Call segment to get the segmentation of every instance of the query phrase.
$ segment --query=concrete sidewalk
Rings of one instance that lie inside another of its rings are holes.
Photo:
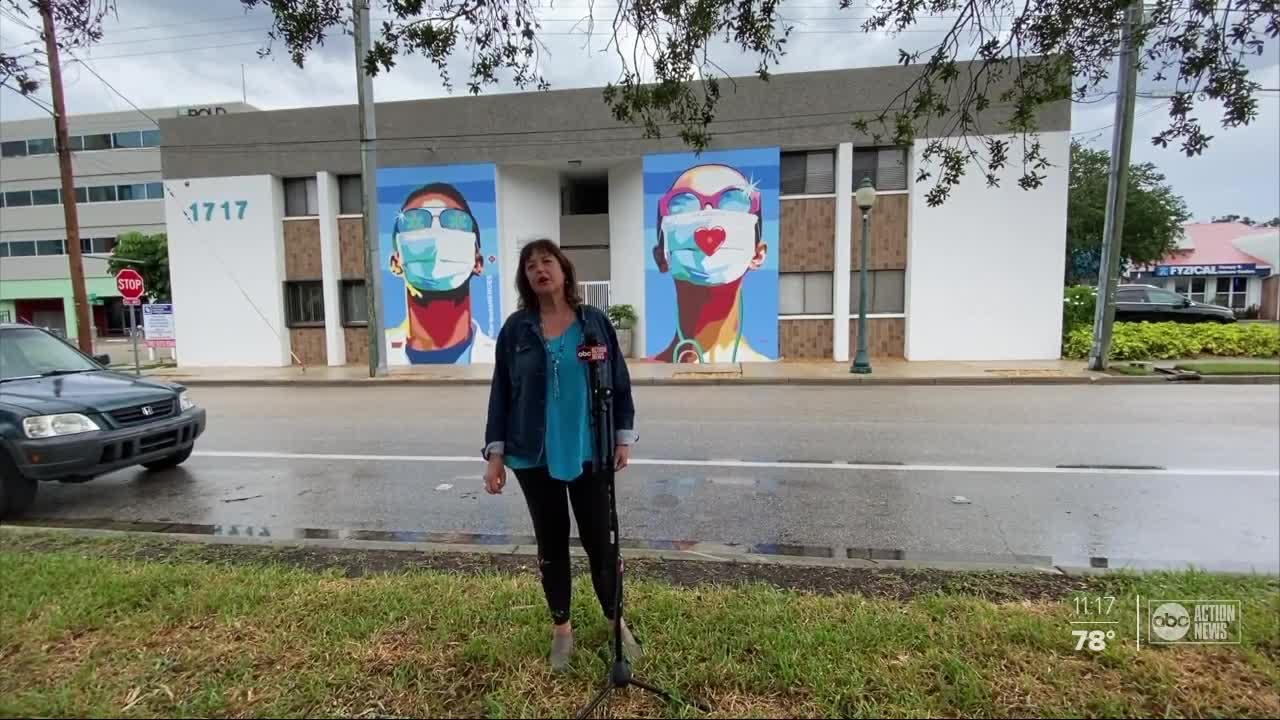
[[[1169,382],[1166,376],[1134,377],[1088,372],[1083,361],[910,362],[887,358],[873,360],[872,375],[851,374],[848,364],[828,362],[797,362],[679,365],[633,360],[629,366],[633,382],[637,386],[676,385],[981,385],[1044,384],[1152,384]],[[386,377],[370,378],[365,366],[260,368],[256,367],[200,368],[187,367],[163,368],[145,372],[149,376],[194,386],[241,385],[311,385],[315,386],[389,384],[432,386],[488,385],[492,375],[492,365],[423,365],[392,368]],[[1241,384],[1276,383],[1280,377],[1235,376],[1202,378],[1199,382]]]

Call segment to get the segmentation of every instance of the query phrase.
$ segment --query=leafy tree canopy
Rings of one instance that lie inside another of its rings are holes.
[[[875,143],[909,145],[927,127],[946,127],[948,137],[926,141],[917,181],[934,183],[927,196],[930,204],[940,204],[973,164],[993,186],[1014,152],[1023,169],[1018,183],[1025,189],[1041,186],[1048,166],[1036,137],[1040,109],[1069,97],[1080,100],[1104,95],[1119,52],[1124,12],[1132,0],[864,0],[862,31],[908,31],[923,19],[952,19],[952,25],[939,42],[922,50],[899,50],[901,64],[922,63],[922,72],[885,107],[849,117],[851,124]],[[753,58],[758,76],[767,80],[795,28],[781,0],[619,0],[606,8],[589,2],[583,24],[607,23],[621,72],[604,90],[604,98],[618,121],[639,125],[652,138],[671,125],[686,143],[700,150],[708,145],[724,73],[712,50],[723,48]],[[1220,123],[1225,129],[1247,124],[1257,117],[1259,84],[1253,79],[1245,58],[1259,55],[1280,36],[1280,10],[1274,0],[1154,0],[1138,33],[1142,69],[1158,83],[1172,83],[1168,126],[1150,140],[1159,146],[1178,145],[1187,156],[1200,154],[1213,138],[1194,110],[1208,101],[1222,104]],[[364,61],[369,73],[390,71],[402,55],[421,55],[435,65],[449,85],[449,60],[457,53],[470,58],[466,87],[474,94],[506,75],[519,87],[548,87],[536,61],[542,49],[540,16],[548,8],[535,0],[370,0],[371,8],[392,19],[381,21]],[[240,0],[247,9],[266,5],[275,16],[269,39],[280,42],[298,65],[333,32],[351,32],[350,0]],[[982,123],[985,113],[998,108],[1006,119],[998,129]],[[849,12],[855,0],[831,0],[831,13]]]
[[[108,270],[113,276],[126,266],[136,270],[142,275],[147,296],[154,301],[168,302],[171,297],[168,260],[167,237],[166,233],[146,234],[138,232],[129,232],[118,236],[116,246],[108,263]]]
[[[1185,201],[1165,183],[1165,178],[1151,162],[1130,165],[1121,248],[1121,262],[1137,265],[1154,263],[1172,251],[1182,232],[1182,226],[1190,217]],[[1067,283],[1096,282],[1104,230],[1106,196],[1109,177],[1110,154],[1105,151],[1090,149],[1078,143],[1072,143],[1069,183],[1067,241]]]

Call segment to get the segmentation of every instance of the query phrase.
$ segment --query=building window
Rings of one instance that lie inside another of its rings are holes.
[[[141,147],[159,147],[160,143],[160,133],[158,129],[153,130],[147,130],[141,131]]]
[[[112,134],[113,146],[116,148],[137,148],[142,147],[141,131],[126,131]]]
[[[1216,282],[1216,295],[1215,304],[1222,305],[1234,309],[1242,309],[1246,308],[1247,277],[1217,277]]]
[[[55,142],[53,138],[41,138],[27,141],[27,155],[53,154],[56,150]]]
[[[875,270],[868,272],[868,314],[903,314],[905,306],[905,270]],[[854,270],[851,275],[850,298],[850,311],[856,316],[859,311],[860,293],[860,273]]]
[[[147,199],[147,189],[145,184],[135,184],[121,185],[117,186],[118,201],[143,200]]]
[[[341,299],[342,321],[345,326],[364,326],[368,324],[368,310],[365,283],[361,280],[343,280],[341,286]]]
[[[14,257],[26,257],[36,255],[36,243],[33,241],[10,241],[7,243],[8,249],[8,255]]]
[[[0,157],[19,157],[27,155],[27,142],[24,140],[17,140],[0,143]]]
[[[164,187],[162,182],[146,183],[146,193],[147,199],[154,200],[159,200],[164,198]]]
[[[286,317],[288,326],[292,327],[324,325],[324,308],[322,282],[318,281],[285,282]]]
[[[318,197],[316,180],[313,176],[303,178],[284,178],[285,206],[285,215],[293,217],[312,216],[318,215]]]
[[[83,136],[83,150],[88,151],[107,150],[112,148],[112,139],[111,134],[103,133],[101,134],[88,134]]]
[[[31,191],[32,205],[56,205],[60,203],[59,192],[57,189],[45,189],[41,190],[35,190]]]
[[[781,195],[828,194],[835,192],[834,175],[835,153],[829,150],[803,152],[785,152],[781,154]]]
[[[608,178],[606,174],[587,176],[563,176],[561,188],[561,215],[608,214]]]
[[[905,148],[869,148],[855,150],[853,156],[853,186],[855,190],[860,185],[863,178],[869,178],[878,191],[907,190],[907,162]]]
[[[88,202],[92,203],[99,202],[113,202],[117,200],[117,190],[115,185],[107,185],[105,186],[92,186],[88,188]]]
[[[360,175],[342,175],[338,177],[339,195],[339,214],[362,214],[362,184]]]
[[[1206,278],[1202,277],[1180,277],[1175,279],[1174,286],[1174,291],[1181,295],[1185,296],[1194,301],[1201,302],[1206,302]]]
[[[88,202],[88,191],[86,187],[74,187],[76,203],[83,204]]]
[[[830,315],[833,310],[833,275],[829,272],[800,272],[796,273],[780,273],[779,278],[779,314],[783,316],[792,315]]]
[[[76,135],[68,136],[68,146],[71,151],[79,151],[83,150],[83,136]]]
[[[117,243],[116,238],[112,237],[82,238],[81,239],[81,251],[86,254],[105,255],[109,255],[113,250]]]
[[[27,190],[15,191],[5,192],[5,207],[24,207],[32,205],[31,191]]]
[[[60,239],[55,240],[42,240],[36,241],[36,254],[44,256],[49,255],[62,255],[66,254],[64,241]]]

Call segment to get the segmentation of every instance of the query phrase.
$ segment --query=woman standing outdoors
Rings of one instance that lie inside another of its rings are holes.
[[[609,346],[604,376],[612,388],[616,443],[614,469],[626,468],[634,440],[634,408],[629,375],[613,326],[601,310],[583,303],[579,298],[573,265],[554,242],[542,238],[526,245],[520,253],[518,274],[519,310],[507,320],[497,339],[486,431],[484,455],[489,463],[484,478],[487,493],[500,495],[506,483],[506,468],[512,468],[525,497],[536,536],[541,580],[553,623],[550,658],[553,671],[567,670],[573,647],[570,607],[571,594],[568,505],[572,505],[583,547],[587,553],[595,592],[607,618],[612,621],[617,583],[617,563],[611,552],[608,488],[605,479],[590,472],[594,452],[587,365],[577,358],[577,349],[589,335]],[[633,660],[641,650],[624,622],[622,629],[624,649]]]

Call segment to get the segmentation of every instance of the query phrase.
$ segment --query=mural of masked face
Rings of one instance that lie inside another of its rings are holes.
[[[393,265],[404,277],[406,284],[420,292],[444,292],[458,289],[464,285],[472,274],[477,274],[482,270],[477,249],[477,227],[475,218],[463,207],[451,198],[435,194],[428,194],[409,201],[397,217],[394,236],[395,254]]]
[[[659,267],[670,272],[675,279],[701,286],[723,285],[741,278],[749,269],[758,268],[763,262],[766,248],[760,243],[760,194],[738,170],[723,165],[701,165],[690,169],[680,176],[659,203],[660,233],[661,241],[655,252]]]

